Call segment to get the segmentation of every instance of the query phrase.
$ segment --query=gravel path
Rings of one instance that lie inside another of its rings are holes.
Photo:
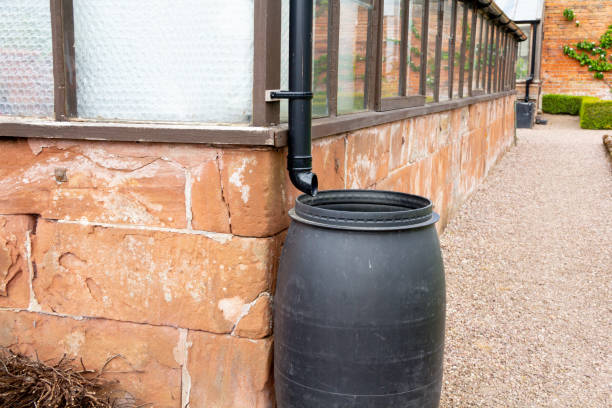
[[[446,267],[448,298],[444,388],[441,407],[580,407],[612,408],[612,162],[607,158],[602,142],[604,132],[580,130],[576,117],[548,116],[549,125],[518,131],[518,145],[510,150],[491,172],[483,184],[458,212],[441,238]]]

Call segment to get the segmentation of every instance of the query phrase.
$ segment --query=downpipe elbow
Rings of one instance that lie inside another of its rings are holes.
[[[318,179],[316,175],[310,171],[304,170],[289,169],[289,173],[290,179],[294,186],[301,191],[309,195],[314,196],[318,193]]]

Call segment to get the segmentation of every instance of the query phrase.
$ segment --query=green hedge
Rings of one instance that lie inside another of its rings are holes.
[[[583,96],[582,102],[580,107],[579,116],[582,118],[583,113],[585,104],[590,103],[600,102],[600,99],[596,97],[592,97],[586,96],[584,98]]]
[[[612,129],[612,101],[602,101],[595,98],[590,98],[587,100],[583,101],[580,111],[580,126],[584,129]]]
[[[542,98],[542,109],[544,113],[578,115],[584,96],[563,95],[553,94],[545,94]]]
[[[544,113],[561,114],[580,115],[580,127],[586,129],[612,129],[612,101],[603,101],[595,97],[551,94],[547,94],[542,96],[542,109]]]

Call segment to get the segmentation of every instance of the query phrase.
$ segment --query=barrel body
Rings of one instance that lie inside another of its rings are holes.
[[[406,228],[384,229],[332,228],[295,217],[288,231],[280,263],[275,300],[275,352],[274,363],[277,404],[278,408],[409,408],[438,408],[441,387],[443,359],[445,312],[445,287],[443,266],[433,213],[430,221]]]

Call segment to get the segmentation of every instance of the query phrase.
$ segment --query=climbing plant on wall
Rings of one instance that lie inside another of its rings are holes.
[[[594,78],[604,80],[604,72],[608,72],[612,71],[612,55],[608,55],[608,50],[612,49],[612,25],[609,25],[607,30],[600,38],[598,43],[586,40],[581,41],[572,45],[567,45],[563,46],[563,51],[565,55],[578,61],[581,66],[586,66],[589,71],[593,72]],[[572,9],[566,9],[563,13],[564,17],[569,21],[573,20],[575,15]]]

